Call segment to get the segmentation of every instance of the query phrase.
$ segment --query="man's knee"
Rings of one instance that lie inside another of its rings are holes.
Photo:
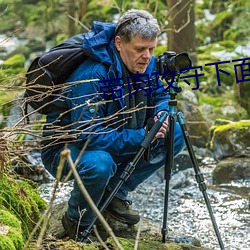
[[[104,151],[85,151],[77,167],[78,169],[79,174],[87,178],[94,178],[95,180],[99,179],[102,180],[106,179],[107,180],[113,176],[116,171],[116,165],[113,160],[113,159],[110,154]]]

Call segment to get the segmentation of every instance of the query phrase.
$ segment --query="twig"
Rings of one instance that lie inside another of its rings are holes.
[[[61,153],[61,158],[66,158],[73,173],[74,178],[77,183],[80,190],[84,196],[90,207],[95,213],[107,232],[113,239],[115,244],[118,248],[120,250],[124,250],[122,246],[120,244],[118,240],[114,234],[111,228],[106,221],[96,206],[85,187],[76,169],[73,161],[71,157],[71,154],[69,149],[64,149]]]
[[[68,17],[73,20],[77,23],[81,25],[79,26],[81,26],[85,29],[87,30],[85,31],[89,31],[89,28],[87,27],[81,22],[72,16],[68,14]]]
[[[141,223],[142,225],[141,219],[139,222],[138,229],[135,241],[134,250],[137,250],[138,248],[139,242],[139,238],[141,230]]]
[[[95,225],[94,224],[93,229],[95,234],[101,244],[104,248],[104,249],[109,250],[108,246],[107,246],[100,236],[97,229]]]

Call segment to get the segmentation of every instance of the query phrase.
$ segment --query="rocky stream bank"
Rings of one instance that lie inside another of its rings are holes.
[[[188,243],[199,242],[202,247],[216,250],[220,249],[202,194],[199,190],[195,180],[193,168],[190,165],[189,168],[174,173],[170,183],[170,197],[168,205],[168,225],[170,238],[173,240]],[[212,173],[217,163],[211,157],[204,157],[201,163],[202,170],[207,186],[207,191],[226,250],[245,250],[249,249],[250,243],[249,233],[250,209],[249,197],[250,185],[250,179],[234,181],[218,185],[213,185]],[[133,202],[133,208],[138,210],[143,220],[142,240],[147,232],[160,243],[161,241],[161,235],[162,219],[164,211],[164,197],[165,183],[162,171],[158,171],[153,177],[149,179],[134,192],[130,194],[130,198]],[[61,204],[68,199],[73,183],[66,183],[59,189],[57,194],[56,203]],[[45,200],[49,200],[53,184],[53,183],[41,185],[40,191]],[[57,216],[62,210],[60,206],[55,212],[57,224],[54,220],[53,225],[58,225],[51,228],[52,234],[61,229],[60,219]],[[112,224],[118,227],[119,236],[124,232],[130,232],[133,239],[135,233],[127,228],[123,228],[120,224]],[[187,158],[183,154],[184,161],[188,162]]]

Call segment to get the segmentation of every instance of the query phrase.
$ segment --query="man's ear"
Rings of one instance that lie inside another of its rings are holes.
[[[115,39],[115,45],[117,50],[120,51],[121,44],[122,42],[120,36],[116,36]]]

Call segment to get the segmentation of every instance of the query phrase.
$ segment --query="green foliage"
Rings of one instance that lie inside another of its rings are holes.
[[[23,80],[21,74],[20,77],[18,75],[25,72],[25,68],[24,67],[25,63],[25,59],[24,55],[20,54],[16,54],[6,60],[1,64],[0,79],[0,85],[3,85],[8,84],[9,86],[12,85],[18,85],[22,84]],[[11,80],[10,78],[11,76]]]
[[[231,0],[227,1],[215,1],[205,0],[196,5],[197,22],[196,31],[199,46],[197,50],[198,65],[203,65],[210,63],[219,62],[237,58],[244,58],[246,55],[235,53],[235,49],[239,44],[244,45],[249,39],[250,31],[246,24],[250,17],[249,13],[250,3],[242,0],[236,1]],[[234,63],[230,62],[230,63],[220,65],[219,68],[231,74],[229,76],[223,73],[219,73],[221,82],[221,86],[218,86],[217,73],[214,66],[209,66],[203,67],[203,72],[207,77],[206,81],[202,83],[201,91],[208,94],[220,94],[225,93],[227,89],[235,84],[235,80]],[[206,14],[210,12],[210,16]]]
[[[4,70],[12,68],[23,68],[25,63],[25,58],[23,54],[16,54],[6,60],[4,62],[2,65],[2,69]]]
[[[166,45],[160,45],[156,47],[154,51],[154,54],[156,57],[162,54],[167,51],[167,49]]]
[[[199,101],[199,105],[202,105],[207,104],[212,106],[213,108],[213,113],[206,116],[208,117],[205,118],[214,120],[217,119],[225,119],[225,117],[229,120],[234,121],[238,121],[244,119],[248,119],[248,116],[247,111],[238,104],[232,92],[233,91],[226,91],[226,92],[220,95],[209,94],[199,94],[198,97]],[[223,111],[223,108],[227,106],[230,106],[235,107],[236,112],[227,113],[226,115]]]
[[[242,44],[249,41],[250,32],[249,27],[245,24],[249,23],[250,19],[249,11],[250,9],[250,2],[243,0],[235,1],[231,0],[227,1],[214,1],[207,0],[201,2],[203,3],[196,4],[196,8],[197,20],[199,20],[196,27],[197,31],[198,38],[200,43],[204,44],[208,44],[225,40],[231,40],[238,44]],[[214,16],[214,18],[208,19],[205,14],[205,10]],[[209,36],[210,41],[206,40]]]
[[[222,107],[222,105],[224,102],[223,98],[222,97],[210,96],[206,95],[202,95],[199,99],[200,104],[201,103],[204,103],[212,105],[214,107]]]

